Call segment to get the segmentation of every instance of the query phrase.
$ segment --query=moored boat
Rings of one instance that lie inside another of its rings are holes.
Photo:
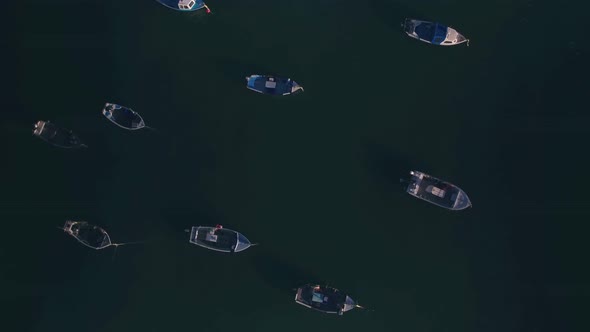
[[[227,229],[220,225],[215,226],[217,227],[199,226],[195,226],[191,229],[189,242],[211,250],[229,253],[235,253],[243,251],[254,245],[242,234],[233,230]]]
[[[114,245],[111,240],[107,232],[103,229],[97,226],[88,223],[84,221],[66,221],[66,222],[63,228],[64,232],[65,232],[75,238],[81,243],[86,246],[97,250],[102,249]]]
[[[454,29],[438,23],[407,18],[403,24],[403,27],[406,34],[411,37],[430,44],[445,46],[452,46],[466,43],[469,47],[469,39],[465,38],[464,36]]]
[[[443,181],[427,174],[417,171],[411,171],[410,173],[411,177],[406,190],[412,196],[422,199],[431,203],[450,210],[462,210],[472,206],[470,201],[465,192],[458,187],[448,182]]]
[[[205,8],[208,14],[210,10],[203,0],[155,0],[163,5],[171,9],[179,11],[196,11]]]
[[[298,83],[289,78],[278,77],[274,76],[258,75],[252,75],[247,77],[246,78],[247,84],[247,88],[254,91],[264,94],[273,95],[289,95],[305,91]]]
[[[77,148],[88,147],[82,143],[78,137],[72,131],[58,126],[54,124],[49,121],[38,121],[34,124],[33,135],[34,135],[55,146],[63,148]]]
[[[125,129],[130,130],[137,130],[146,127],[145,123],[142,117],[136,112],[131,109],[124,106],[119,105],[110,103],[106,103],[103,109],[102,113],[105,117],[118,126]]]
[[[362,308],[350,297],[337,289],[331,287],[309,284],[298,288],[295,298],[295,302],[309,308],[326,313],[342,315],[346,312],[358,307],[358,308]]]

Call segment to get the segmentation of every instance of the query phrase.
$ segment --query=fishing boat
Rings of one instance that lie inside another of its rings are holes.
[[[201,0],[155,0],[163,5],[169,8],[180,11],[196,11],[205,8],[208,14],[210,10],[205,3]]]
[[[82,143],[78,137],[70,130],[62,128],[54,124],[49,121],[38,121],[34,124],[33,135],[34,135],[55,146],[63,148],[77,148],[88,147]]]
[[[443,181],[424,173],[417,171],[411,171],[410,173],[411,177],[406,190],[412,196],[422,199],[431,203],[450,210],[462,210],[471,206],[471,202],[465,192],[458,187],[450,183]]]
[[[137,130],[146,127],[145,123],[141,116],[136,112],[131,109],[124,106],[119,105],[110,103],[106,103],[103,109],[102,113],[105,117],[118,126],[125,129],[130,130]]]
[[[430,44],[445,46],[452,46],[466,43],[469,47],[469,39],[466,38],[454,29],[438,23],[407,18],[402,25],[406,34],[411,37]]]
[[[86,246],[97,250],[105,248],[115,244],[112,243],[110,238],[107,232],[101,228],[97,226],[88,223],[84,221],[66,221],[66,222],[63,228],[64,231],[75,238],[81,243]]]
[[[214,227],[200,226],[192,227],[189,242],[208,249],[228,253],[235,253],[243,251],[254,245],[242,234],[233,230],[227,229],[220,225]]]
[[[297,93],[305,91],[302,87],[294,81],[289,78],[285,78],[273,76],[257,75],[252,75],[247,77],[246,78],[247,84],[247,88],[254,91],[264,94],[273,95],[288,95]]]
[[[334,288],[326,286],[308,284],[298,288],[295,298],[295,302],[309,308],[326,313],[342,315],[346,312],[356,308],[362,308],[349,296]]]

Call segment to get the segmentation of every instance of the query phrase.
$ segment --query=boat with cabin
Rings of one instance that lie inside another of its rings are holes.
[[[331,287],[309,284],[298,288],[295,298],[295,302],[306,307],[325,313],[342,315],[346,312],[356,308],[362,308],[350,297],[337,289]]]
[[[243,235],[236,231],[224,228],[221,224],[214,227],[202,226],[195,226],[191,229],[189,242],[211,250],[229,253],[235,253],[243,251],[254,245]]]
[[[203,0],[155,0],[163,5],[171,9],[188,12],[189,11],[196,11],[205,8],[208,14],[210,10]]]
[[[452,46],[466,43],[469,47],[469,40],[453,28],[438,23],[407,18],[402,25],[406,34],[411,37],[430,44],[445,46]]]
[[[254,91],[264,94],[281,96],[293,94],[305,91],[301,86],[290,78],[286,78],[274,76],[258,75],[252,75],[247,77],[246,78],[247,84],[247,88]]]
[[[427,174],[417,171],[411,171],[410,173],[411,177],[406,190],[410,195],[447,209],[452,210],[462,210],[472,206],[471,202],[465,192],[458,187],[448,182],[443,181]]]
[[[55,146],[63,148],[82,148],[87,146],[81,142],[77,135],[68,129],[62,128],[54,124],[49,121],[38,121],[34,124],[33,135],[34,135]]]
[[[65,232],[75,238],[81,243],[86,246],[96,250],[103,249],[112,245],[114,245],[111,240],[107,232],[103,229],[97,226],[88,223],[84,221],[66,221],[66,222],[63,228],[64,232]]]
[[[130,130],[137,130],[146,127],[145,123],[142,117],[136,112],[131,109],[124,106],[119,105],[110,103],[106,103],[103,109],[102,113],[105,117],[118,126],[125,129]]]

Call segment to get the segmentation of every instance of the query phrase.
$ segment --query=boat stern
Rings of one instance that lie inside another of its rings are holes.
[[[193,244],[197,244],[197,238],[199,230],[200,227],[196,226],[193,226],[191,229],[189,240],[189,242]]]
[[[408,18],[406,18],[402,24],[403,29],[405,33],[411,36],[414,36],[415,29],[416,25],[416,21],[412,19]]]
[[[38,121],[34,124],[33,135],[38,136],[40,136],[44,129],[46,122],[44,121]]]

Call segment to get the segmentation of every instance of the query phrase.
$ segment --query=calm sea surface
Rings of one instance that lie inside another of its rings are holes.
[[[490,2],[466,0],[281,0],[210,0],[211,14],[174,12],[151,0],[29,0],[3,4],[3,85],[0,217],[4,237],[0,247],[1,331],[254,331],[258,332],[503,331],[589,331],[590,271],[588,267],[589,202],[588,111],[588,1],[499,0]],[[406,195],[398,180],[414,168],[455,183],[468,193],[475,207],[464,212],[450,212]],[[293,288],[309,282],[327,283],[344,291],[372,311],[356,310],[341,317],[325,315],[295,305]],[[190,245],[184,230],[194,225],[217,225],[238,230],[260,245],[238,255],[223,255]],[[471,39],[471,47],[437,48],[405,37],[399,26],[405,16],[447,22]],[[115,242],[142,241],[146,243],[93,252],[55,228],[68,219],[86,220],[106,228]],[[273,99],[246,90],[244,77],[257,72],[290,76],[306,88],[302,95]],[[90,148],[78,151],[57,150],[30,135],[35,120],[50,120],[75,131]],[[127,132],[111,124],[100,113],[105,102],[119,103],[137,110],[156,131]]]

